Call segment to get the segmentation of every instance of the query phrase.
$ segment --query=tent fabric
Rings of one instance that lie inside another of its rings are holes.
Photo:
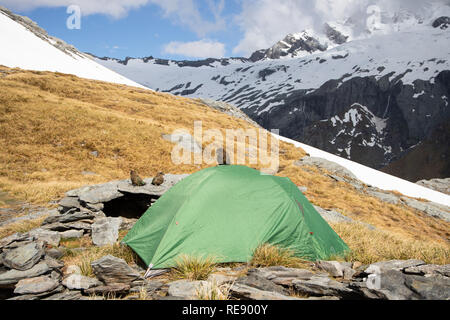
[[[309,260],[326,259],[333,255],[340,255],[349,250],[347,246],[309,202],[294,183],[288,178],[262,174],[258,171],[245,166],[234,165],[211,167],[197,172],[187,177],[175,185],[153,204],[137,222],[122,241],[134,250],[146,264],[155,269],[174,267],[178,257],[182,254],[205,257],[214,257],[218,263],[231,262],[246,262],[250,260],[255,249],[262,244],[268,243],[293,250],[296,256]]]

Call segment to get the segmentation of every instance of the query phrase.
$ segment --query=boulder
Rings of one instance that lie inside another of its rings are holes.
[[[9,268],[18,270],[23,271],[27,270],[31,268],[40,260],[44,253],[43,244],[42,242],[34,242],[27,244],[3,253],[2,259],[2,263]]]
[[[40,277],[29,278],[21,280],[16,284],[14,292],[16,294],[38,294],[42,293],[51,292],[59,286],[59,282],[47,276],[38,276]]]
[[[373,279],[368,279],[365,282],[353,283],[349,286],[360,292],[367,298],[374,299],[401,300],[446,300],[450,299],[450,279],[439,275],[427,276],[427,277],[408,274],[405,274],[400,271],[394,270],[388,270],[380,274],[370,275]]]
[[[118,239],[120,226],[121,226],[121,218],[106,217],[104,218],[96,218],[94,223],[92,225],[92,240],[95,245],[99,246],[103,246],[115,243]]]
[[[33,267],[29,269],[24,271],[14,270],[10,270],[1,274],[0,275],[0,287],[6,288],[10,287],[18,282],[23,279],[35,277],[45,274],[51,270],[45,262],[42,262],[37,264]]]
[[[71,290],[82,290],[80,289],[86,290],[93,287],[101,286],[102,284],[101,282],[94,278],[87,277],[82,275],[73,273],[63,279],[62,284],[67,288]]]
[[[79,195],[79,199],[81,203],[88,203],[95,204],[108,202],[115,199],[119,198],[123,196],[123,194],[117,190],[117,186],[118,182],[116,181],[107,183],[83,188]],[[77,190],[70,193],[73,194],[77,194]]]
[[[109,255],[107,255],[91,263],[91,265],[96,276],[107,285],[112,284],[129,284],[133,281],[141,277],[140,274],[133,269],[122,259]]]

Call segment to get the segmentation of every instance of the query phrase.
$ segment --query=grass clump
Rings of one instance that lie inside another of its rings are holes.
[[[209,276],[215,269],[215,263],[216,259],[213,257],[207,257],[184,255],[180,255],[176,260],[176,265],[172,271],[174,278],[180,279],[199,280],[206,280]]]
[[[202,285],[196,289],[196,296],[198,300],[227,300],[229,299],[229,295],[230,289],[232,285],[228,284],[226,284],[219,286],[216,281],[211,281],[213,282],[208,282],[204,285]]]
[[[309,266],[308,262],[299,258],[295,256],[293,250],[285,248],[265,243],[267,244],[260,245],[254,252],[250,264],[255,267],[281,266],[298,268],[301,267],[307,267]]]

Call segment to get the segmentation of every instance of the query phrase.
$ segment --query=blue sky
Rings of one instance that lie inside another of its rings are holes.
[[[376,4],[387,10],[391,10],[394,5],[413,6],[425,5],[423,0],[254,0],[0,0],[0,4],[16,13],[27,16],[34,20],[50,34],[59,38],[85,52],[89,52],[101,57],[106,56],[118,58],[154,56],[160,58],[183,59],[199,59],[209,57],[248,56],[256,50],[270,47],[289,33],[302,31],[306,28],[322,26],[324,22],[347,18],[351,15],[365,19],[364,15],[368,4]],[[81,29],[70,29],[66,28],[66,21],[70,15],[66,12],[68,5],[77,4],[81,10]],[[448,0],[427,0],[437,2],[448,2]]]

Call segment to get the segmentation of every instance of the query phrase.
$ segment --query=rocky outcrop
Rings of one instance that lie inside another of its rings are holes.
[[[416,183],[427,188],[428,188],[450,195],[450,178],[447,178],[443,179],[437,179],[425,180],[421,180],[417,182]]]

